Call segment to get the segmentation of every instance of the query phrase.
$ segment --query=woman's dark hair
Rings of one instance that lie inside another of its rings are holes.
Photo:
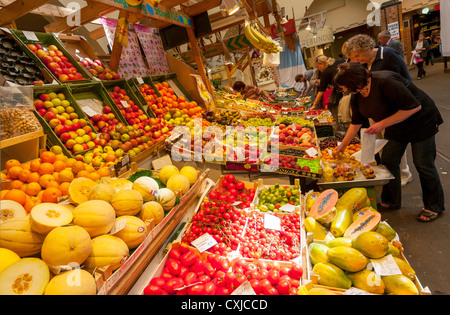
[[[236,81],[233,86],[233,90],[238,91],[239,91],[243,90],[246,86],[246,84],[241,81]]]
[[[337,88],[344,86],[351,92],[355,92],[363,88],[367,85],[368,80],[371,76],[369,71],[360,63],[344,63],[339,65],[334,74],[333,84]]]

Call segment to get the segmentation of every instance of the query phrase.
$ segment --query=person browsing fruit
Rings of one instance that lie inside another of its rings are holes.
[[[266,91],[259,88],[255,86],[249,85],[247,85],[241,81],[236,81],[233,86],[233,90],[242,94],[245,100],[246,99],[261,100],[265,97],[269,102],[273,102],[273,100]]]
[[[364,131],[368,134],[377,134],[385,129],[385,139],[389,140],[383,149],[382,162],[395,178],[383,187],[380,204],[383,208],[396,209],[401,208],[401,187],[400,162],[408,144],[411,144],[413,161],[419,175],[422,191],[422,197],[424,208],[418,215],[418,220],[424,222],[430,222],[434,220],[445,210],[444,195],[438,172],[435,165],[436,153],[436,144],[435,137],[443,120],[433,100],[425,93],[408,80],[396,73],[389,71],[370,72],[361,63],[346,63],[339,66],[334,75],[334,80],[336,87],[345,93],[351,93],[352,122],[342,142],[337,148],[337,152],[343,151],[360,129],[364,121],[369,118],[373,119],[375,123]]]

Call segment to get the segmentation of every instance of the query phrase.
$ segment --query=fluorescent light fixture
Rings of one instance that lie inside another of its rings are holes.
[[[236,0],[222,0],[221,8],[222,10],[223,6],[225,7],[225,11],[228,15],[232,15],[236,13],[240,8],[240,7]]]

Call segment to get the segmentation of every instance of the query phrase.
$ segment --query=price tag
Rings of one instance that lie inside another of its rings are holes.
[[[126,218],[121,218],[123,219],[116,220],[114,225],[112,229],[111,229],[109,233],[110,235],[114,235],[115,234],[121,230],[125,227],[127,222]]]
[[[121,100],[121,104],[126,108],[130,107],[129,106],[128,102],[125,100]]]
[[[351,287],[351,288],[345,291],[344,294],[345,295],[374,295],[366,291],[353,287]]]
[[[25,36],[27,40],[34,41],[39,41],[39,40],[34,32],[28,31],[23,31],[23,35]]]
[[[384,257],[379,259],[372,259],[370,260],[376,274],[380,276],[384,276],[401,275],[402,273],[400,269],[394,259],[392,255],[388,255]]]
[[[136,77],[137,80],[139,84],[145,84],[144,79],[143,81],[142,77]]]
[[[313,157],[318,155],[318,151],[313,147],[310,148],[305,151],[309,156]]]
[[[11,32],[8,28],[0,27],[0,31],[1,30],[7,33],[11,34]]]
[[[294,205],[288,204],[283,205],[280,209],[278,209],[284,212],[288,212],[291,213],[295,211],[296,207]]]
[[[264,228],[267,229],[272,230],[281,231],[281,219],[275,216],[269,214],[265,214],[264,217]]]
[[[245,281],[237,288],[230,294],[233,295],[256,295],[256,294],[251,285],[249,281]]]
[[[83,106],[81,107],[84,113],[90,117],[92,117],[97,114],[94,110],[87,106]]]
[[[206,233],[204,234],[195,240],[190,243],[193,245],[198,249],[201,253],[216,245],[217,243],[217,241],[208,233]]]

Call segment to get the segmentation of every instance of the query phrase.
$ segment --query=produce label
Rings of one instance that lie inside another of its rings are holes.
[[[370,260],[374,269],[375,273],[380,276],[384,276],[401,275],[402,273],[400,269],[394,259],[392,255],[386,255],[386,256],[380,259],[372,259]]]
[[[192,241],[192,245],[194,245],[201,253],[218,244],[216,240],[215,240],[210,234],[206,233],[204,234],[198,238],[196,240]]]

